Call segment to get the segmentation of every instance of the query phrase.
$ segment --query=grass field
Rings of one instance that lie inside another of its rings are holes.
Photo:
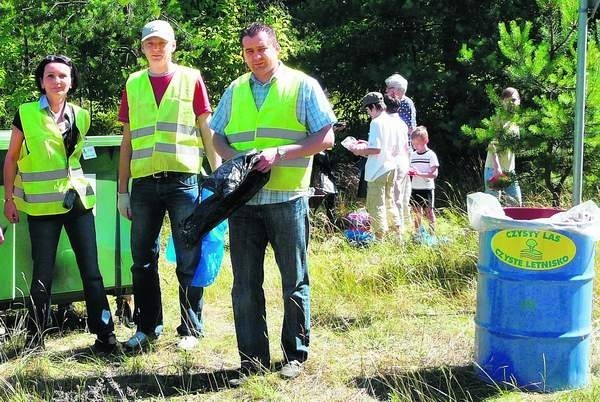
[[[239,388],[228,388],[227,382],[239,364],[234,330],[230,296],[231,270],[227,255],[218,282],[206,289],[205,319],[206,335],[193,353],[176,350],[178,314],[174,266],[161,260],[165,329],[163,335],[146,353],[134,355],[97,356],[89,348],[95,338],[85,331],[51,335],[44,352],[21,352],[22,338],[18,321],[8,329],[11,334],[0,346],[0,400],[15,401],[53,400],[58,401],[150,400],[255,401],[550,401],[600,401],[598,341],[593,337],[591,384],[586,389],[548,394],[520,392],[512,386],[488,385],[473,376],[474,324],[476,289],[477,234],[468,227],[463,213],[447,211],[441,214],[439,233],[449,239],[449,243],[430,248],[407,241],[388,240],[368,248],[355,248],[347,244],[340,233],[324,230],[317,215],[310,246],[312,322],[311,352],[303,374],[295,380],[285,382],[274,372],[254,377]],[[282,357],[278,343],[282,310],[279,275],[271,252],[267,255],[265,287],[267,295],[272,358],[280,361]],[[118,325],[117,337],[125,341],[134,330]],[[594,333],[598,328],[598,314],[594,313]]]

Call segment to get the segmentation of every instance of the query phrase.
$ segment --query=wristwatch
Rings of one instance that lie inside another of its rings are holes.
[[[287,152],[284,148],[280,147],[277,147],[277,154],[279,158],[279,160],[285,160],[287,153]]]

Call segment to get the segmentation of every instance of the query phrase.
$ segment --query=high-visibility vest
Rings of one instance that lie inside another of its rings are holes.
[[[196,118],[193,107],[195,87],[200,75],[199,71],[186,67],[178,66],[165,92],[159,105],[157,105],[148,74],[148,69],[131,74],[126,83],[126,90],[129,109],[129,117],[132,151],[130,166],[132,178],[148,176],[158,172],[169,171],[187,173],[200,173],[204,153],[202,139],[199,131],[196,127]]]
[[[238,151],[244,151],[252,149],[260,150],[295,143],[307,137],[306,127],[298,121],[296,110],[300,85],[305,73],[281,65],[278,72],[260,109],[258,110],[251,91],[250,82],[250,73],[244,74],[233,82],[231,118],[224,130],[229,144]],[[292,191],[305,190],[309,187],[312,164],[312,156],[293,159],[285,159],[280,161],[272,167],[269,182],[265,185],[265,189],[280,191]]]
[[[84,138],[90,127],[90,114],[85,110],[71,104],[66,105],[73,108],[76,128],[80,131],[73,153],[67,157],[62,134],[56,122],[45,110],[40,109],[40,101],[22,104],[19,109],[20,116],[23,128],[24,142],[21,148],[21,153],[17,163],[18,171],[15,179],[13,195],[17,209],[29,215],[35,216],[64,214],[69,210],[63,207],[63,203],[66,193],[70,189],[75,189],[79,195],[85,208],[92,208],[95,203],[95,195],[93,189],[88,181],[84,176],[80,163],[84,142]]]

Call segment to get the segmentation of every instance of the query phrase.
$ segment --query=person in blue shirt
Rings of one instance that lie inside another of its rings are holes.
[[[310,333],[310,293],[307,248],[309,231],[307,194],[313,155],[334,145],[334,136],[332,126],[336,119],[326,95],[316,80],[279,62],[280,47],[273,27],[257,22],[244,29],[240,36],[243,57],[250,72],[239,77],[229,85],[213,115],[210,127],[214,132],[214,147],[225,160],[252,148],[260,150],[260,158],[256,166],[259,171],[271,172],[270,181],[249,202],[234,213],[229,219],[230,250],[233,274],[232,300],[238,348],[241,361],[240,377],[229,382],[233,387],[244,381],[247,375],[260,373],[270,368],[270,356],[263,286],[265,250],[270,243],[282,278],[284,313],[281,343],[284,355],[284,364],[279,374],[284,378],[291,379],[299,375],[308,356]]]

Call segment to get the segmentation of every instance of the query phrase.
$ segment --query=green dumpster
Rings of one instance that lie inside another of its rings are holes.
[[[121,136],[96,136],[86,138],[86,148],[82,162],[83,170],[95,189],[97,200],[94,210],[100,268],[107,293],[119,296],[132,293],[132,281],[130,268],[132,264],[129,236],[130,230],[130,222],[119,215],[116,206],[119,151]],[[5,243],[0,246],[0,307],[22,303],[29,295],[32,267],[29,235],[26,216],[22,213],[18,224],[9,224],[2,213],[0,217],[0,225],[5,230]],[[83,289],[73,250],[72,250],[64,228],[59,241],[56,262],[55,274],[52,291],[54,303],[64,303],[83,300]],[[3,165],[10,138],[10,131],[0,131],[0,167]],[[0,174],[0,195],[4,198],[4,182]]]

